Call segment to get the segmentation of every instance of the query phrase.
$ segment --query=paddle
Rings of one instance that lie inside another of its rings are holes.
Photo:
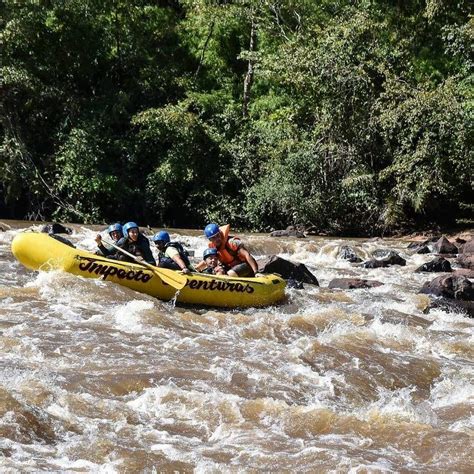
[[[120,247],[109,241],[102,238],[102,241],[108,245],[109,245],[125,255],[131,258],[138,263],[148,268],[153,272],[164,282],[169,285],[178,290],[182,289],[187,283],[187,279],[184,275],[172,270],[156,267],[146,262],[139,260],[136,256],[132,254]]]

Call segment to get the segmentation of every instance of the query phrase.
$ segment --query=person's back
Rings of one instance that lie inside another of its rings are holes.
[[[151,251],[149,240],[140,232],[137,224],[133,222],[128,222],[123,227],[123,238],[118,241],[117,245],[126,251],[137,257],[141,257],[146,262],[156,266],[156,262]],[[119,259],[126,261],[134,261],[132,258],[122,254]]]
[[[154,241],[159,253],[159,262],[157,266],[174,270],[180,270],[184,273],[189,273],[195,270],[190,261],[188,253],[180,243],[171,241],[168,232],[164,231],[160,231],[153,236],[152,240]]]

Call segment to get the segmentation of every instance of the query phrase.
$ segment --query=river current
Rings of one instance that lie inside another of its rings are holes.
[[[46,273],[29,271],[14,259],[9,246],[15,234],[28,228],[40,229],[25,222],[10,223],[12,228],[0,233],[0,471],[4,472],[340,472],[473,472],[474,394],[474,319],[436,308],[425,314],[427,296],[417,294],[423,283],[438,274],[413,272],[416,267],[432,259],[432,255],[413,255],[403,240],[378,239],[360,240],[313,237],[297,239],[248,234],[240,235],[256,257],[273,254],[306,264],[319,280],[320,288],[305,284],[304,290],[288,289],[286,303],[262,309],[228,310],[177,306],[105,281],[82,278],[59,272]],[[341,245],[351,245],[361,258],[368,258],[373,249],[390,248],[399,252],[408,265],[367,270],[336,258]],[[329,290],[328,282],[337,277],[354,277],[382,281],[384,285],[371,289]],[[74,225],[70,241],[82,248],[95,250],[96,227]],[[200,256],[207,243],[197,231],[181,231],[170,234]]]

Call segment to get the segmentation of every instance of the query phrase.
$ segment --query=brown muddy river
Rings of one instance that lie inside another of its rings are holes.
[[[305,286],[305,290],[287,289],[287,303],[263,309],[230,310],[178,307],[106,281],[86,279],[63,273],[35,273],[24,268],[14,259],[9,247],[15,234],[31,226],[25,221],[0,234],[0,440],[2,472],[336,472],[473,472],[474,394],[474,320],[438,309],[424,315],[427,297],[416,294],[424,282],[438,275],[413,272],[432,255],[411,255],[405,242],[394,240],[359,240],[324,238],[278,239],[260,235],[242,235],[255,256],[274,254],[304,263],[316,275],[322,287]],[[380,247],[397,250],[408,261],[405,267],[365,269],[336,258],[341,245],[351,245],[363,259]],[[371,289],[328,290],[329,281],[337,277],[360,277],[382,281],[385,285]],[[71,240],[82,249],[96,249],[92,227],[75,225]],[[200,255],[207,243],[195,232],[170,233]]]

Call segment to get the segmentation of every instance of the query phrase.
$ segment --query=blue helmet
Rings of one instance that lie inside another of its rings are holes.
[[[112,224],[108,227],[107,231],[109,235],[113,232],[116,231],[123,235],[122,227],[121,224],[117,223],[116,224]]]
[[[122,230],[124,237],[128,237],[128,231],[133,228],[137,228],[138,230],[138,225],[134,222],[127,222],[124,226],[123,224]]]
[[[203,255],[203,260],[207,260],[205,259],[210,256],[217,255],[218,253],[217,249],[215,248],[208,248],[204,250]]]
[[[204,232],[205,236],[209,239],[217,235],[218,234],[220,230],[218,225],[214,223],[210,223],[205,227]]]
[[[161,241],[168,243],[170,242],[170,237],[168,232],[164,231],[159,231],[159,232],[155,234],[152,238],[152,239],[154,242]]]

